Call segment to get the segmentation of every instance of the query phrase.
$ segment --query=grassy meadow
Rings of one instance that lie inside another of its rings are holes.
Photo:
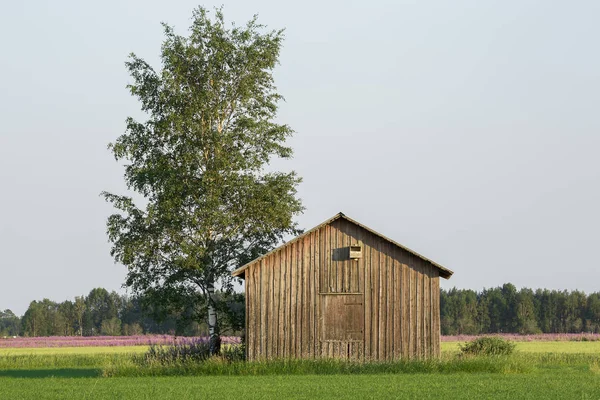
[[[569,372],[561,374],[544,373],[522,375],[474,374],[435,375],[428,374],[412,375],[315,375],[231,376],[136,378],[0,378],[0,388],[3,398],[18,399],[153,399],[173,398],[180,399],[342,399],[350,398],[365,399],[377,398],[386,399],[402,398],[417,399],[598,399],[600,395],[600,382],[597,376],[590,376],[581,372]]]
[[[530,342],[515,342],[517,352],[530,353],[565,353],[574,354],[578,353],[587,354],[596,354],[600,357],[600,341],[532,341]],[[459,352],[459,346],[461,342],[456,341],[454,342],[441,342],[441,348],[442,352],[447,353]]]
[[[430,361],[411,361],[396,363],[355,364],[329,360],[261,363],[228,362],[215,358],[201,363],[182,363],[175,365],[141,365],[134,360],[147,350],[147,346],[35,348],[0,349],[0,399],[107,399],[203,398],[220,399],[242,398],[253,399],[288,398],[304,399],[323,398],[405,398],[424,399],[431,398],[460,399],[502,398],[519,399],[600,399],[600,341],[534,341],[516,343],[516,352],[509,356],[481,357],[459,357],[458,342],[442,342],[442,359]]]

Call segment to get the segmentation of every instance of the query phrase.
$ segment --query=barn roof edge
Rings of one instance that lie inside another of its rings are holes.
[[[246,269],[252,265],[262,260],[283,248],[297,241],[315,231],[333,222],[338,219],[342,218],[356,225],[381,238],[410,253],[418,257],[434,266],[440,270],[440,276],[448,280],[452,276],[453,272],[452,270],[448,269],[401,244],[364,225],[346,216],[343,212],[339,212],[334,216],[291,240],[281,245],[267,253],[253,260],[232,272],[232,276],[237,277],[243,274]]]

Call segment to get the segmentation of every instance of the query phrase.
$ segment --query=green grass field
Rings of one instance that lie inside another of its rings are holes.
[[[0,351],[0,399],[159,399],[166,398],[189,399],[268,399],[275,398],[316,399],[340,398],[477,399],[493,398],[518,399],[600,399],[600,342],[522,342],[517,344],[517,353],[508,357],[461,360],[457,359],[457,343],[443,343],[443,356],[441,361],[430,363],[381,364],[368,367],[357,366],[350,368],[338,363],[311,364],[310,362],[274,365],[265,363],[248,365],[241,363],[230,365],[218,362],[184,371],[176,368],[145,371],[134,365],[131,357],[145,350],[145,346],[97,348],[12,349]],[[191,376],[155,376],[182,373]]]
[[[202,377],[118,378],[0,378],[0,396],[7,399],[227,399],[342,399],[350,398],[365,399],[377,398],[386,399],[402,398],[417,399],[600,399],[600,376],[578,371],[558,373],[552,371],[544,373],[521,375],[473,374],[436,375],[425,374],[415,375],[330,375],[326,376],[312,375],[291,375],[236,377],[218,376]]]
[[[535,353],[568,353],[572,354],[576,353],[595,354],[600,354],[600,341],[594,341],[590,342],[582,341],[533,341],[531,342],[515,342],[516,346],[516,351],[520,352]],[[460,342],[441,342],[441,348],[442,352],[458,352]]]

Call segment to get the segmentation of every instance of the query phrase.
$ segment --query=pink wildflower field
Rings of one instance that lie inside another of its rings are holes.
[[[166,335],[139,335],[135,336],[92,336],[84,337],[64,336],[42,337],[16,337],[0,338],[0,348],[31,348],[54,347],[82,347],[105,346],[114,346],[161,345],[184,344],[191,341],[202,340],[208,340],[208,338],[200,337],[186,337]],[[240,344],[240,338],[232,336],[222,336],[222,344]]]
[[[0,348],[27,348],[60,347],[84,347],[117,346],[135,346],[184,344],[192,341],[203,340],[209,341],[207,337],[187,337],[167,335],[138,335],[136,336],[69,336],[0,338]],[[517,342],[556,341],[600,341],[600,334],[584,333],[568,333],[563,334],[540,334],[530,335],[508,334],[473,335],[463,335],[441,336],[441,342],[461,342],[470,341],[482,336],[499,336],[505,339]],[[222,344],[241,344],[240,338],[235,336],[221,336]]]

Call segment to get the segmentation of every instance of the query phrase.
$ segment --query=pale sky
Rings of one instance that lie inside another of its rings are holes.
[[[481,289],[511,282],[520,287],[600,291],[600,266],[597,260],[600,220],[600,54],[598,50],[600,1],[585,1],[321,1],[265,1],[203,3],[207,8],[223,4],[226,18],[241,25],[258,12],[260,21],[273,29],[286,28],[286,38],[275,80],[286,101],[281,106],[279,120],[294,128],[295,159],[275,164],[279,169],[295,169],[304,179],[299,191],[307,211],[298,221],[308,229],[340,211],[456,272],[442,287]],[[125,268],[112,262],[104,224],[112,209],[98,194],[103,190],[123,192],[122,170],[105,147],[124,131],[126,116],[140,116],[137,102],[124,87],[130,81],[123,62],[132,50],[158,68],[158,55],[162,38],[161,20],[175,26],[178,33],[187,34],[192,10],[199,4],[192,1],[33,1],[0,4],[0,306],[22,315],[31,300],[46,298],[61,302],[99,287],[122,292]]]

